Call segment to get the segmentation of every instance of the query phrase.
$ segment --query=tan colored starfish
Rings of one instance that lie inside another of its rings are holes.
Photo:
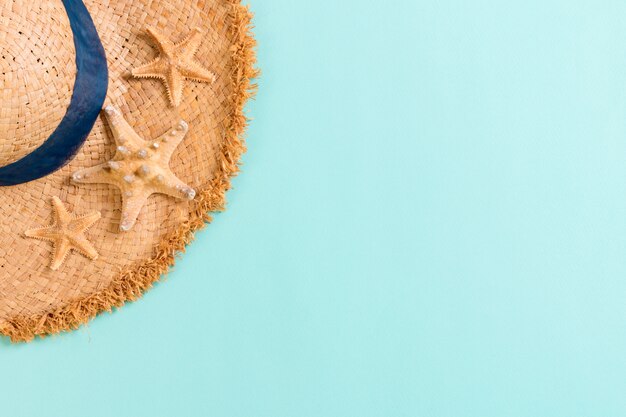
[[[148,64],[133,70],[132,75],[137,78],[155,78],[164,81],[168,97],[172,105],[176,107],[181,104],[186,79],[201,82],[213,83],[216,78],[215,74],[202,66],[195,58],[202,41],[200,28],[196,28],[181,42],[176,44],[167,39],[165,35],[153,28],[147,28],[147,32],[152,36],[159,51],[159,55],[155,60]]]
[[[47,227],[29,230],[25,232],[25,236],[41,240],[52,241],[54,245],[54,250],[50,267],[53,270],[58,270],[63,263],[70,251],[73,250],[92,260],[98,259],[98,255],[97,251],[84,235],[84,232],[91,226],[101,218],[100,212],[93,212],[83,216],[77,217],[70,213],[65,207],[59,198],[55,196],[51,199],[54,210],[54,220],[52,225]]]
[[[118,149],[113,159],[103,164],[76,172],[72,177],[73,181],[79,183],[102,183],[114,185],[120,189],[122,194],[122,214],[120,224],[120,231],[129,231],[135,224],[140,211],[147,200],[153,193],[160,193],[175,197],[191,200],[195,198],[196,192],[173,174],[169,167],[169,162],[173,153],[188,131],[188,124],[181,120],[174,128],[155,141],[147,142],[142,139],[125,120],[117,109],[112,106],[106,106],[105,111]]]

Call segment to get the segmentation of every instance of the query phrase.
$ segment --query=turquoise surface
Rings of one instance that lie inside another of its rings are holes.
[[[509,417],[625,417],[626,413],[626,5],[624,1],[532,0],[519,1],[449,0],[333,1],[253,0],[262,76],[260,93],[248,112],[253,117],[243,175],[235,181],[228,210],[201,234],[169,277],[141,300],[76,332],[24,346],[0,342],[0,416],[91,417],[111,416],[312,417]]]

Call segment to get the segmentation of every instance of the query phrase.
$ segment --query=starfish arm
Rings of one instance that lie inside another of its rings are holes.
[[[120,231],[125,232],[131,230],[137,220],[139,214],[151,193],[139,191],[135,191],[136,195],[122,197],[122,211],[120,223]]]
[[[180,56],[188,60],[191,60],[198,50],[202,42],[202,31],[196,27],[191,32],[183,41],[178,44],[176,44],[176,48],[180,48]]]
[[[167,94],[171,104],[175,107],[178,107],[182,101],[183,93],[185,84],[185,80],[181,73],[176,68],[172,67],[168,72],[166,78],[167,78],[166,83]]]
[[[97,259],[99,255],[92,243],[88,241],[86,237],[81,234],[71,239],[71,244],[73,250],[90,259],[93,260]]]
[[[196,191],[183,182],[170,171],[168,171],[163,175],[164,177],[163,181],[155,185],[155,192],[168,195],[176,198],[189,200],[193,200],[196,195]]]
[[[156,78],[164,80],[165,78],[164,74],[167,69],[167,65],[165,65],[163,61],[160,57],[155,60],[145,65],[139,67],[132,70],[132,76],[136,78]]]
[[[124,150],[124,148],[135,150],[145,146],[145,142],[134,130],[123,117],[119,111],[113,106],[110,105],[105,108],[105,113],[115,141],[116,145],[118,145],[118,152]]]
[[[24,234],[27,237],[35,239],[50,241],[53,241],[57,238],[53,234],[52,227],[44,227],[42,228],[38,228],[25,231]]]
[[[71,178],[74,183],[83,184],[104,184],[117,185],[116,179],[110,174],[111,166],[115,166],[115,161],[109,162],[92,167],[80,170],[74,173]]]
[[[147,27],[147,32],[151,37],[158,49],[161,54],[169,54],[175,47],[174,43],[169,40],[164,34],[154,27]]]
[[[58,270],[65,260],[70,250],[71,246],[69,240],[65,238],[60,238],[54,241],[54,250],[50,267],[54,271]]]
[[[176,149],[186,136],[189,130],[189,125],[184,120],[180,120],[174,127],[160,137],[155,142],[159,148],[159,157],[161,162],[167,165]]]
[[[185,78],[190,79],[194,81],[210,83],[214,83],[216,79],[216,75],[212,72],[205,68],[197,61],[192,59],[185,63],[181,69],[181,73]]]
[[[65,224],[70,221],[72,217],[61,201],[56,195],[52,199],[52,203],[54,210],[55,221],[60,224]]]
[[[75,218],[72,222],[72,229],[80,233],[84,232],[88,229],[101,218],[101,212],[93,212],[86,215]]]

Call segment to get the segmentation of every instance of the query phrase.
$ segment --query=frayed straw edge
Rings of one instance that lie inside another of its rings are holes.
[[[0,329],[0,334],[10,337],[13,342],[30,342],[37,336],[43,337],[69,330],[74,330],[93,319],[99,313],[123,306],[126,302],[137,300],[169,271],[174,264],[177,254],[184,252],[186,246],[193,240],[195,232],[201,229],[212,219],[209,213],[223,210],[226,202],[225,194],[231,187],[230,179],[239,172],[239,159],[246,150],[243,137],[248,121],[243,110],[247,101],[255,95],[258,86],[250,81],[258,77],[259,72],[255,67],[256,59],[255,50],[256,42],[252,35],[252,14],[247,6],[243,6],[239,0],[226,0],[231,8],[229,15],[231,31],[234,43],[231,48],[234,65],[231,70],[231,79],[235,86],[231,101],[233,112],[219,160],[218,171],[208,187],[199,194],[194,201],[195,205],[188,221],[181,225],[179,229],[162,240],[158,246],[154,257],[122,272],[113,280],[109,286],[98,292],[81,299],[74,300],[65,306],[38,316],[16,318],[5,322]]]

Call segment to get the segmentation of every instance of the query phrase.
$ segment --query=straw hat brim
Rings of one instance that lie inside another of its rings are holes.
[[[147,140],[163,134],[183,118],[189,125],[189,132],[172,157],[170,167],[176,176],[197,190],[195,200],[187,201],[156,194],[150,197],[133,229],[126,233],[119,232],[121,192],[109,184],[82,185],[70,182],[71,173],[106,162],[114,152],[112,134],[104,118],[100,118],[78,155],[65,167],[49,176],[18,186],[0,188],[0,333],[17,342],[76,328],[103,311],[109,311],[139,297],[168,271],[177,256],[193,238],[193,234],[212,219],[208,213],[224,209],[226,192],[230,187],[230,178],[238,172],[238,164],[245,147],[242,135],[248,122],[242,109],[257,87],[251,82],[257,75],[250,11],[237,0],[209,0],[205,2],[170,0],[155,2],[144,0],[85,0],[106,51],[110,72],[107,104],[115,106],[138,134]],[[40,145],[62,117],[71,95],[75,70],[68,23],[60,11],[60,0],[50,16],[17,10],[28,3],[16,0],[9,9],[0,7],[1,36],[16,52],[22,67],[12,72],[10,63],[3,62],[7,75],[0,124],[17,127],[0,134],[0,165],[8,164]],[[136,80],[129,75],[131,70],[154,59],[157,52],[144,31],[148,26],[157,27],[179,42],[195,27],[200,27],[205,36],[196,58],[217,75],[214,84],[188,82],[180,107],[170,106],[162,83],[154,80]],[[71,254],[57,272],[49,268],[51,244],[23,236],[26,230],[51,224],[51,197],[59,197],[69,210],[79,215],[99,211],[102,218],[86,232],[101,256],[92,262],[79,254]],[[35,64],[43,68],[34,79],[27,71]],[[16,15],[25,19],[16,33]],[[28,75],[20,80],[18,72]],[[17,39],[25,33],[28,39]]]

